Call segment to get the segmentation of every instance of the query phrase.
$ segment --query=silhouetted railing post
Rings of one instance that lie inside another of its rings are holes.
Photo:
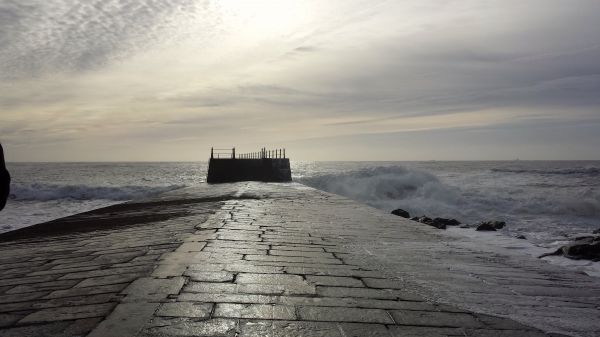
[[[232,148],[232,159],[235,159],[236,158],[235,153],[235,148],[236,147]]]
[[[211,159],[215,158],[214,157],[213,151],[214,151],[213,147],[211,147]]]

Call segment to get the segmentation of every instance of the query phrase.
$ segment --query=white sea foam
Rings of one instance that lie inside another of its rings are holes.
[[[46,201],[66,199],[75,200],[102,200],[121,201],[141,198],[151,196],[185,187],[185,185],[145,186],[98,186],[76,185],[61,185],[38,183],[32,184],[18,184],[11,186],[11,192],[10,199],[16,201]]]

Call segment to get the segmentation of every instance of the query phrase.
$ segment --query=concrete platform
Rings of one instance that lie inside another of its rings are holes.
[[[42,235],[39,227],[0,238],[0,321],[0,336],[328,336],[556,336],[560,334],[575,336],[600,336],[600,281],[585,275],[574,274],[539,260],[485,247],[469,239],[394,216],[340,197],[295,184],[237,183],[184,189],[154,199],[119,205],[59,220],[47,225]]]

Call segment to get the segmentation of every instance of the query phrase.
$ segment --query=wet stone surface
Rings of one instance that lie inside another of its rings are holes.
[[[232,336],[331,337],[458,336],[551,336],[541,330],[584,336],[596,336],[599,331],[598,294],[600,287],[596,281],[583,275],[572,275],[534,259],[514,260],[510,256],[473,247],[472,243],[341,198],[296,184],[239,183],[204,186],[172,192],[153,201],[152,206],[138,208],[136,212],[177,212],[178,217],[156,222],[145,221],[133,225],[86,232],[0,243],[0,263],[5,271],[0,278],[0,336]]]

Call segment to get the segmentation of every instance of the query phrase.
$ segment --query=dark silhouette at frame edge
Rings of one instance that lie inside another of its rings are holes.
[[[207,183],[222,183],[246,181],[279,182],[291,182],[291,170],[289,160],[285,154],[285,149],[269,150],[264,148],[257,152],[238,154],[236,156],[235,148],[229,149],[219,149],[211,148],[211,156],[209,162],[207,178]]]
[[[11,178],[5,164],[4,153],[3,148],[1,143],[0,145],[0,212],[5,207],[10,191],[10,186]]]

